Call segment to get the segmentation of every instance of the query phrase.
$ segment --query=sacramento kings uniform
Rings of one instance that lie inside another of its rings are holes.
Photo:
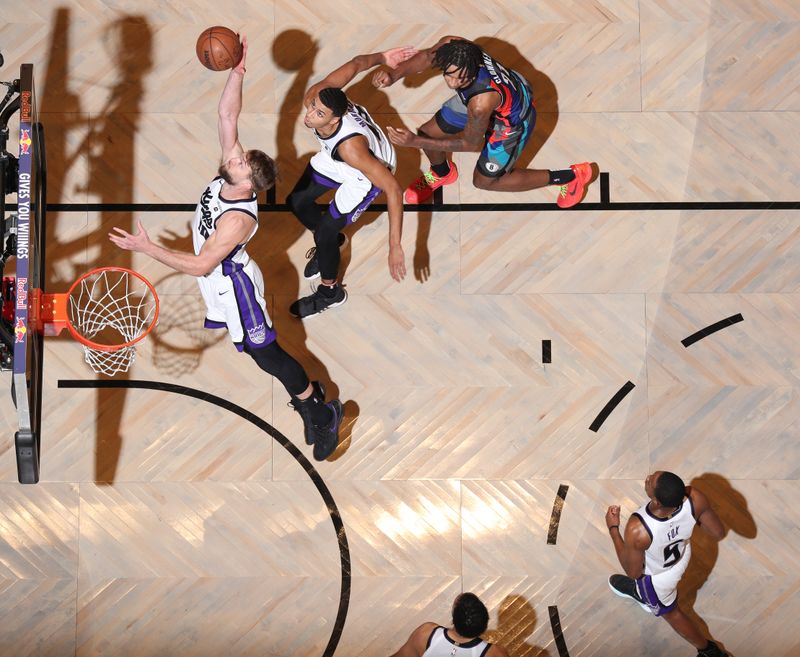
[[[322,149],[311,158],[310,165],[313,170],[312,177],[314,181],[328,188],[338,188],[329,208],[331,215],[335,218],[346,217],[348,224],[353,223],[370,204],[382,191],[371,183],[363,173],[345,163],[337,151],[341,143],[354,137],[363,136],[367,139],[369,149],[372,155],[394,172],[396,164],[396,157],[394,147],[364,108],[351,102],[334,133],[326,138],[313,131]]]
[[[497,177],[511,170],[532,133],[536,117],[530,85],[521,75],[506,68],[483,51],[483,61],[473,82],[466,89],[456,89],[457,93],[442,106],[435,116],[437,124],[444,133],[453,134],[463,131],[467,124],[467,106],[471,98],[483,93],[498,92],[502,100],[495,110],[486,137],[487,141],[477,163],[478,170],[485,176]]]
[[[492,645],[477,637],[466,643],[461,644],[457,644],[448,637],[444,627],[438,626],[432,632],[429,638],[423,657],[483,657]]]
[[[634,515],[639,519],[651,537],[651,543],[645,552],[645,576],[636,581],[639,593],[654,614],[660,616],[672,610],[677,603],[677,585],[688,565],[691,554],[689,541],[696,522],[691,497],[687,496],[671,516],[664,518],[655,517],[648,509],[648,504],[643,505]]]
[[[216,266],[212,272],[197,279],[203,297],[207,306],[205,328],[227,328],[232,340],[239,351],[243,351],[245,344],[253,349],[263,347],[275,341],[276,336],[267,313],[263,293],[263,278],[260,270],[245,251],[245,246],[255,233],[258,226],[256,194],[244,199],[229,200],[222,197],[221,192],[224,181],[220,176],[211,182],[203,193],[192,223],[192,232],[195,254],[199,254],[204,243],[215,230],[217,221],[227,212],[235,210],[253,217],[253,229],[245,243],[239,245]]]

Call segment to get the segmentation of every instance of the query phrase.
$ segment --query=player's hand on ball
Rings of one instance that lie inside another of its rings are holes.
[[[247,39],[246,35],[241,35],[241,44],[242,52],[241,57],[238,64],[232,69],[243,75],[246,71],[245,64],[248,46],[247,43]]]
[[[406,61],[418,53],[418,51],[412,46],[404,46],[390,49],[382,53],[385,64],[392,68],[396,68],[400,64]]]

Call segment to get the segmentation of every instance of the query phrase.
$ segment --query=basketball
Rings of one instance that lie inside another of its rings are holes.
[[[196,54],[201,63],[207,68],[214,71],[220,71],[230,69],[239,63],[242,53],[242,48],[238,35],[227,27],[219,26],[213,26],[203,31],[198,38],[196,45]]]

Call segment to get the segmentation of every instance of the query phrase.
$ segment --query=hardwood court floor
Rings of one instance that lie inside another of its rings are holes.
[[[534,81],[540,121],[524,162],[554,169],[589,158],[610,174],[611,202],[797,201],[800,197],[796,152],[800,146],[800,10],[790,1],[581,0],[561,2],[372,3],[263,1],[238,3],[236,16],[209,3],[111,2],[51,3],[0,6],[6,78],[24,61],[34,62],[47,137],[50,203],[155,204],[148,212],[125,207],[53,212],[48,217],[48,289],[57,292],[92,265],[131,265],[156,282],[164,307],[158,334],[143,345],[127,381],[162,382],[161,390],[61,388],[59,382],[94,382],[77,345],[66,339],[47,339],[41,484],[18,486],[13,453],[14,411],[7,394],[0,402],[0,657],[389,656],[423,620],[447,623],[451,600],[462,590],[476,591],[490,607],[492,634],[516,657],[560,657],[549,616],[555,607],[571,657],[694,655],[694,651],[663,623],[610,594],[605,578],[619,569],[603,518],[607,505],[621,503],[625,518],[644,501],[643,478],[652,469],[671,469],[708,494],[729,532],[718,545],[696,536],[693,559],[680,592],[685,605],[735,657],[790,657],[800,652],[794,620],[800,611],[799,479],[800,377],[800,211],[767,209],[521,211],[406,212],[403,241],[410,275],[399,285],[388,276],[386,214],[369,212],[352,229],[345,255],[348,304],[302,324],[288,316],[287,305],[308,288],[300,276],[311,240],[289,213],[264,212],[249,251],[263,268],[280,342],[347,404],[343,443],[331,461],[315,464],[284,390],[223,339],[197,331],[203,314],[194,282],[142,257],[118,251],[105,239],[110,226],[133,227],[140,218],[152,236],[176,248],[190,249],[189,213],[158,211],[158,203],[194,203],[217,165],[216,104],[226,76],[205,71],[194,58],[194,39],[207,25],[226,24],[247,34],[251,44],[240,129],[243,144],[276,154],[282,173],[276,196],[281,203],[317,145],[299,117],[305,87],[354,54],[409,43],[426,46],[448,32],[478,39],[498,58]],[[349,92],[384,124],[418,127],[448,95],[437,76],[419,76],[380,92],[358,79]],[[475,155],[459,154],[460,181],[444,192],[445,203],[554,202],[553,188],[505,196],[476,190],[469,183]],[[745,319],[685,349],[681,339],[737,312]],[[588,426],[628,380],[635,386],[595,433]],[[403,184],[418,175],[419,154],[402,150],[398,175]],[[568,486],[555,544],[547,544],[554,499]],[[276,428],[308,462],[274,440],[247,412]],[[350,556],[350,599],[342,597],[342,553]],[[349,551],[344,553],[329,512],[338,509]],[[542,364],[542,340],[552,343],[552,364]],[[600,200],[596,183],[586,201]]]

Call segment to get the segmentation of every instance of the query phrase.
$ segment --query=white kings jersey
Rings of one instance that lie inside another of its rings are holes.
[[[245,244],[252,238],[258,228],[258,207],[257,196],[253,193],[249,198],[239,199],[226,199],[221,196],[221,190],[224,183],[222,177],[215,177],[203,193],[197,206],[195,216],[192,222],[192,234],[195,254],[199,254],[203,245],[210,235],[215,231],[217,222],[226,212],[233,210],[240,211],[253,217],[254,221],[253,229],[245,242],[237,247],[229,254],[223,260],[208,276],[220,276],[223,272],[223,265],[230,264],[246,265],[250,259],[244,248]]]
[[[660,518],[653,515],[648,509],[648,504],[643,505],[634,515],[638,517],[650,535],[652,540],[650,545],[645,552],[645,574],[656,575],[667,571],[679,562],[683,557],[696,522],[691,498],[687,496],[679,507],[670,517]]]
[[[369,149],[373,156],[383,163],[393,172],[396,166],[396,156],[394,147],[366,110],[361,106],[351,102],[341,120],[337,129],[333,134],[327,137],[320,136],[315,129],[314,133],[321,146],[321,152],[326,153],[333,161],[344,163],[337,151],[340,144],[348,139],[361,135],[367,139]]]
[[[444,627],[439,626],[434,629],[429,638],[426,650],[423,654],[423,657],[483,657],[488,651],[491,645],[478,637],[464,644],[457,644],[447,636]]]

